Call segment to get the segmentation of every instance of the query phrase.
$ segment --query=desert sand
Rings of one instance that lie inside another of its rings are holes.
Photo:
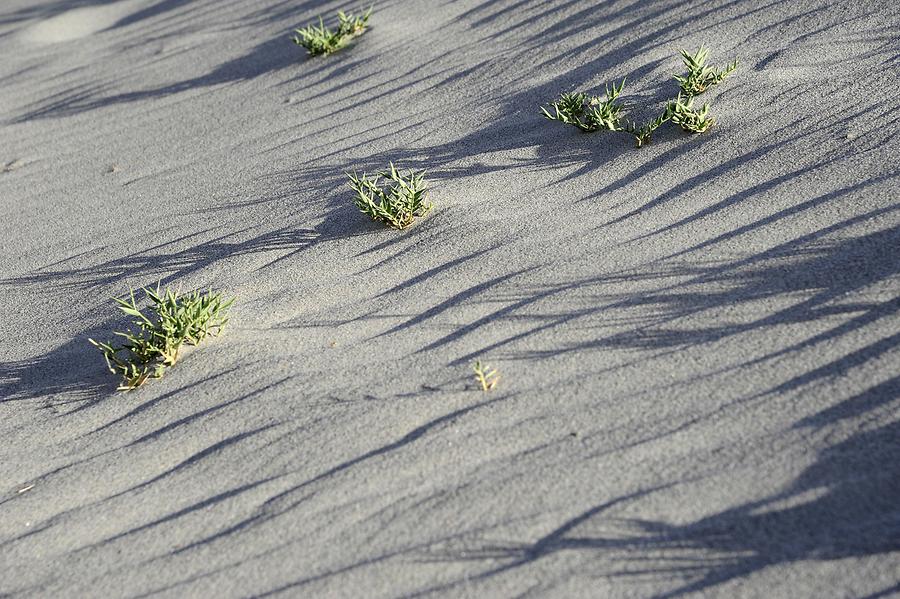
[[[369,32],[330,58],[310,58],[289,40],[294,28],[357,5],[309,0],[5,0],[0,7],[0,553],[0,596],[175,597],[316,596],[320,597],[517,596],[592,597],[885,597],[900,594],[900,53],[900,6],[895,1],[417,0],[376,2]],[[237,298],[225,334],[193,350],[163,378],[123,394],[88,338],[107,339],[126,322],[109,298],[159,281],[184,290],[213,287]],[[652,115],[677,89],[678,51],[703,44],[716,64],[740,60],[738,71],[705,95],[717,125],[700,136],[665,127],[641,150],[625,135],[588,133],[544,119],[538,108],[566,90],[592,91],[625,76],[634,120]],[[345,172],[383,169],[389,163],[428,171],[435,210],[403,233],[372,223],[354,207]],[[477,358],[499,369],[502,379],[490,393],[475,388],[470,366]]]

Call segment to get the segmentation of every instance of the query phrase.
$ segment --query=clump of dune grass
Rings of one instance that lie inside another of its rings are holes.
[[[684,50],[680,51],[683,62],[688,71],[686,75],[675,75],[674,78],[679,82],[682,94],[687,97],[692,97],[703,93],[712,86],[719,84],[737,68],[738,64],[736,60],[721,69],[717,69],[706,64],[710,50],[702,45],[695,54],[690,54]]]
[[[433,207],[428,201],[427,183],[424,171],[408,171],[402,174],[391,162],[389,171],[382,172],[371,176],[365,173],[361,175],[347,173],[350,187],[355,193],[354,203],[360,210],[375,221],[380,222],[397,229],[404,229],[410,226],[417,217],[424,217]]]
[[[486,365],[482,365],[481,361],[476,361],[473,366],[474,378],[484,392],[492,390],[497,384],[500,378],[497,370]]]
[[[709,118],[709,104],[704,104],[702,108],[698,109],[693,109],[693,95],[684,99],[680,93],[674,102],[670,103],[667,111],[673,123],[680,126],[684,131],[692,133],[704,133],[714,122],[711,116]]]
[[[150,301],[150,307],[142,311],[138,306],[134,290],[130,290],[128,297],[124,299],[114,298],[120,310],[133,318],[130,330],[113,332],[124,341],[118,344],[99,342],[89,338],[89,342],[101,350],[111,372],[122,376],[123,380],[118,390],[132,390],[142,385],[150,378],[161,378],[166,369],[176,364],[180,351],[185,344],[197,345],[211,334],[218,334],[228,322],[226,314],[234,299],[223,301],[220,294],[210,291],[206,293],[196,292],[184,295],[169,289],[162,291],[158,284],[156,289],[144,288],[144,293]]]
[[[716,122],[710,115],[710,108],[708,103],[697,109],[693,103],[694,97],[705,92],[711,87],[720,83],[737,68],[737,60],[719,69],[707,65],[709,49],[702,45],[693,55],[681,49],[682,59],[689,72],[684,75],[675,75],[675,79],[679,82],[680,90],[675,98],[667,102],[661,114],[644,123],[628,122],[624,121],[625,106],[618,99],[625,87],[625,79],[618,85],[606,86],[606,96],[602,98],[581,92],[564,93],[547,108],[542,106],[541,110],[546,118],[574,126],[585,132],[604,130],[627,133],[633,136],[639,148],[651,143],[655,131],[669,120],[687,133],[704,133]]]
[[[372,11],[371,7],[361,14],[338,12],[338,27],[333,30],[325,25],[323,20],[320,16],[318,25],[312,24],[295,30],[296,35],[292,38],[294,43],[307,49],[308,53],[313,56],[330,54],[344,47],[353,39],[362,35],[368,29],[368,21]]]
[[[619,85],[605,86],[605,97],[591,96],[584,93],[562,93],[557,101],[551,103],[550,107],[553,112],[542,106],[541,109],[546,118],[572,125],[585,132],[602,130],[617,131],[621,130],[619,119],[625,107],[617,100],[624,88],[626,82],[624,78]]]

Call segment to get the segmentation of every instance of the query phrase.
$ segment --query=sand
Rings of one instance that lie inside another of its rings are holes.
[[[432,1],[378,2],[368,34],[326,60],[309,58],[289,40],[292,28],[351,4],[308,0],[5,0],[0,12],[0,596],[246,596],[885,597],[900,593],[900,200],[899,7],[892,1]],[[237,298],[227,332],[185,356],[164,378],[122,394],[87,337],[105,339],[124,324],[109,298],[158,281],[186,290],[213,286]],[[675,89],[678,49],[710,44],[713,62],[741,61],[737,73],[705,96],[718,123],[701,137],[666,128],[639,151],[625,135],[589,134],[544,119],[537,108],[565,90],[595,90],[626,75],[635,119],[650,116]],[[389,162],[428,170],[435,210],[400,234],[370,222],[353,207],[344,172],[382,169]],[[470,364],[478,358],[500,369],[502,379],[489,394],[475,388]]]

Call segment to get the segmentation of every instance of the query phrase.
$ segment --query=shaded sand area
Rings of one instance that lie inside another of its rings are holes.
[[[885,597],[900,592],[900,165],[900,6],[891,1],[391,1],[377,2],[368,34],[328,59],[310,59],[289,40],[292,28],[354,5],[308,0],[5,0],[0,7],[0,579],[0,596],[244,596]],[[109,297],[159,280],[186,290],[213,286],[237,297],[227,332],[187,356],[164,378],[122,395],[87,337],[106,338],[123,323]],[[740,60],[739,70],[705,96],[718,123],[699,137],[667,127],[639,151],[626,136],[581,133],[543,118],[538,107],[566,89],[596,89],[627,75],[625,97],[643,119],[674,93],[679,49],[711,45],[713,63]],[[380,169],[390,162],[429,170],[435,211],[402,234],[371,223],[352,206],[344,171]],[[474,389],[470,365],[476,358],[498,367],[503,379],[490,394]]]

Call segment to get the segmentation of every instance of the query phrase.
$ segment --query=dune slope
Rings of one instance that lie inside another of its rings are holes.
[[[574,1],[392,0],[376,3],[370,32],[329,58],[309,58],[290,41],[291,29],[350,5],[312,0],[6,0],[0,11],[0,407],[0,596],[482,596],[649,597],[712,596],[881,597],[900,592],[900,167],[900,38],[900,7],[889,0],[780,2],[655,0]],[[237,298],[226,333],[190,353],[162,379],[122,394],[87,337],[105,339],[124,324],[109,298],[158,281],[185,289],[216,287]],[[706,94],[717,124],[702,136],[664,128],[641,150],[622,134],[586,134],[543,118],[538,108],[568,89],[595,91],[625,76],[632,119],[650,118],[677,89],[678,50],[710,45],[713,63],[741,61],[736,73]],[[382,169],[389,161],[429,171],[435,211],[403,233],[376,226],[353,207],[344,172]],[[489,394],[474,388],[470,364],[478,358],[500,369],[502,379]]]

